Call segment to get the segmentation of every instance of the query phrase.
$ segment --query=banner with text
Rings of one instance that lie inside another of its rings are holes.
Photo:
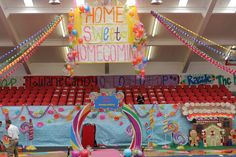
[[[82,34],[83,44],[79,44],[77,47],[77,50],[79,53],[77,60],[81,63],[98,62],[98,63],[107,62],[132,62],[132,48],[129,42],[128,27],[127,20],[125,15],[124,6],[97,6],[95,7],[91,7],[91,12],[88,14],[82,14]]]
[[[219,85],[224,85],[232,91],[236,91],[236,76],[232,75],[223,75],[205,74],[189,74],[185,75],[182,75],[180,80],[180,84],[193,85],[207,84],[212,85],[214,84]]]

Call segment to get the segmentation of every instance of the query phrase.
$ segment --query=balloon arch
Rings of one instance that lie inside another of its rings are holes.
[[[71,142],[73,150],[82,150],[84,149],[81,143],[81,139],[80,132],[82,125],[82,124],[84,120],[91,111],[91,104],[87,104],[89,105],[84,106],[77,114],[73,120],[72,128],[71,133]],[[142,132],[141,123],[138,117],[138,116],[128,105],[124,105],[122,108],[122,111],[127,117],[131,123],[133,127],[133,131],[134,131],[131,143],[129,148],[132,149],[140,149],[142,144]]]

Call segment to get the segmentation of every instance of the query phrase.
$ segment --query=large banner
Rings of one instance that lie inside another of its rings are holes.
[[[91,8],[91,12],[86,14],[82,14],[82,34],[83,44],[79,44],[77,47],[77,51],[79,52],[78,59],[80,63],[92,62],[96,62],[100,63],[105,62],[132,62],[132,52],[131,45],[129,42],[128,27],[127,20],[125,14],[124,7],[120,6],[97,6]]]
[[[179,82],[179,75],[149,75],[145,76],[145,80],[141,82],[141,80],[136,78],[136,76],[132,75],[128,75],[124,76],[76,76],[72,77],[64,76],[26,76],[25,79],[25,84],[27,87],[34,86],[97,86],[101,88],[112,88],[120,86],[138,86],[143,85],[148,86],[148,85],[152,86],[159,85],[177,85]]]

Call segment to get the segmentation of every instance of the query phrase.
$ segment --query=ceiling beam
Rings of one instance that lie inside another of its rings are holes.
[[[211,0],[210,5],[209,5],[205,15],[203,19],[201,21],[196,32],[197,34],[201,36],[201,34],[202,36],[208,24],[216,4],[217,0]],[[182,73],[186,73],[190,64],[191,60],[192,52],[189,48],[189,51],[188,51],[186,56],[184,60],[183,66]],[[196,46],[196,43],[194,43],[193,46]]]
[[[3,27],[4,27],[7,34],[8,34],[9,38],[12,42],[14,46],[17,46],[20,40],[19,39],[19,38],[16,33],[11,23],[7,19],[4,8],[3,7],[2,3],[1,1],[0,10],[0,17],[1,25],[3,25]],[[24,62],[23,64],[26,72],[27,74],[31,74],[31,73],[28,67],[27,63]]]
[[[12,8],[9,7],[5,9],[7,17],[8,16],[12,14],[41,14],[39,13],[46,14],[67,14],[70,10],[72,8],[59,8],[61,9],[55,8],[28,8],[24,7],[14,8],[16,7]],[[161,13],[198,13],[202,14],[205,13],[206,8],[187,8],[169,7],[160,7],[162,8],[158,8],[158,12]],[[150,13],[151,10],[157,10],[157,8],[155,7],[140,7],[136,10],[138,10],[138,13]]]

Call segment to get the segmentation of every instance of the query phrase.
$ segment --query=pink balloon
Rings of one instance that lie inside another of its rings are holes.
[[[80,157],[89,157],[90,153],[87,149],[85,149],[80,152]]]
[[[72,157],[80,157],[80,152],[78,151],[72,151],[71,155],[72,153]]]

